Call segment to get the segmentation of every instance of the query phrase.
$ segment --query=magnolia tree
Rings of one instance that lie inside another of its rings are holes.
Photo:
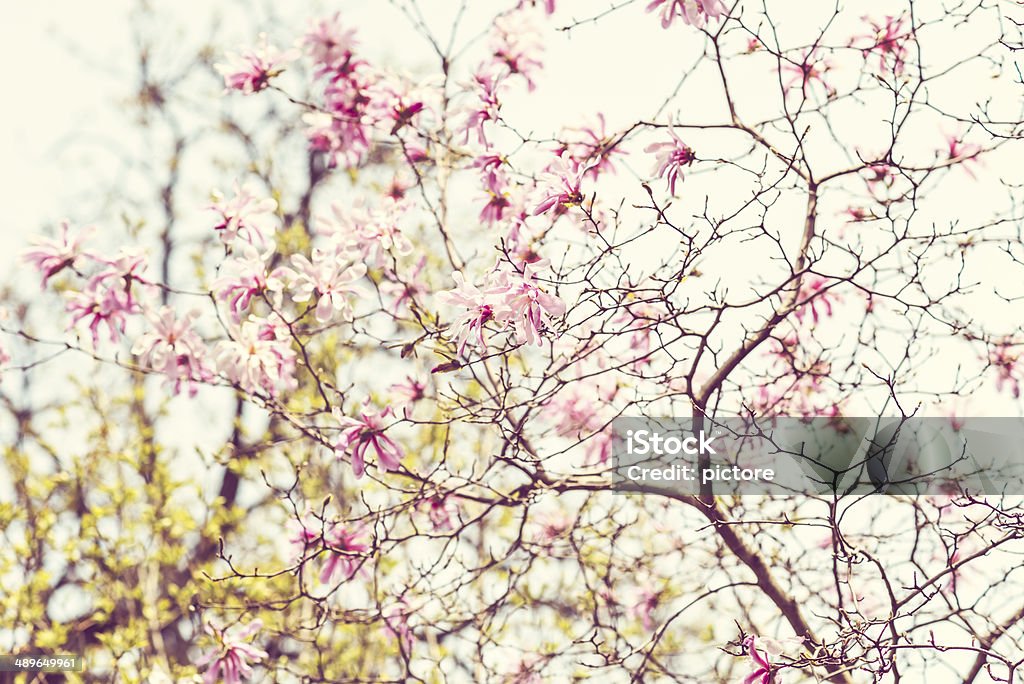
[[[1022,104],[1020,4],[1006,0],[901,2],[868,9],[837,4],[706,0],[448,2],[392,1],[254,29],[245,47],[218,43],[172,61],[159,17],[135,16],[138,77],[130,109],[146,162],[116,193],[96,227],[74,216],[28,247],[8,283],[0,345],[3,450],[0,651],[82,654],[85,667],[72,681],[495,682],[1021,682],[1023,512],[1011,495],[753,497],[614,492],[612,421],[621,416],[783,417],[1020,415],[1023,193],[1019,173]]]

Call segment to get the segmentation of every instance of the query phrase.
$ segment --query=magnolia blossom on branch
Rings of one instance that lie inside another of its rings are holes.
[[[743,680],[744,684],[773,684],[775,678],[773,674],[774,668],[769,659],[768,654],[759,649],[759,645],[757,637],[749,636],[743,642],[748,656],[752,662],[752,670]]]
[[[549,293],[535,281],[535,273],[548,266],[543,261],[524,265],[522,271],[498,270],[491,273],[484,289],[467,282],[460,272],[453,272],[452,277],[458,287],[438,295],[439,302],[463,310],[451,324],[456,331],[457,349],[460,356],[470,342],[482,349],[488,345],[484,333],[485,325],[492,322],[504,328],[513,328],[518,344],[542,345],[543,341],[541,333],[551,329],[552,320],[564,314],[566,307],[561,299]]]
[[[267,43],[266,35],[262,33],[256,47],[244,51],[240,54],[228,54],[229,62],[215,65],[218,72],[223,76],[226,89],[239,91],[247,95],[257,93],[269,87],[271,79],[281,74],[287,65],[298,57],[296,50],[282,51]]]
[[[366,265],[361,263],[351,264],[344,254],[336,251],[313,248],[310,259],[300,254],[292,255],[291,262],[294,268],[281,267],[272,274],[274,281],[286,284],[294,301],[302,303],[315,299],[315,318],[323,324],[329,321],[338,313],[343,320],[352,320],[351,296],[360,290],[353,284],[366,274]]]
[[[284,289],[284,284],[267,273],[268,264],[274,255],[271,249],[262,254],[250,245],[245,245],[243,249],[224,261],[220,270],[221,275],[211,283],[210,288],[218,300],[225,301],[235,323],[240,322],[254,300],[266,294],[279,293]]]
[[[717,19],[726,13],[727,9],[722,0],[653,0],[646,7],[648,12],[658,10],[660,14],[662,27],[667,29],[671,26],[676,17],[681,18],[684,23],[699,27],[703,27],[708,19]]]
[[[56,240],[45,238],[37,238],[33,240],[34,247],[23,252],[22,259],[42,273],[42,287],[45,288],[50,278],[66,268],[74,269],[83,257],[89,256],[89,252],[83,249],[83,243],[96,228],[90,227],[82,230],[76,235],[71,234],[70,220],[63,220],[60,225],[60,238]]]
[[[645,148],[646,152],[655,154],[656,160],[652,172],[653,176],[666,178],[670,194],[676,195],[676,182],[683,179],[682,167],[691,165],[696,158],[693,150],[682,141],[670,125],[668,131],[671,141],[667,142],[658,142],[652,143]]]
[[[596,162],[584,164],[572,159],[565,150],[552,163],[549,171],[542,175],[539,184],[545,196],[533,210],[533,214],[537,215],[547,212],[552,209],[562,210],[581,205],[585,199],[581,189],[583,179],[585,175]]]
[[[878,55],[878,66],[880,70],[890,69],[894,75],[899,75],[903,72],[909,52],[906,42],[911,35],[905,26],[905,18],[901,16],[886,15],[881,21],[875,20],[866,17],[862,18],[871,26],[871,31],[864,35],[855,37],[855,41],[866,42],[869,46],[862,48],[865,58],[874,53]]]
[[[265,392],[274,397],[280,392],[294,388],[297,384],[295,373],[297,356],[291,344],[291,337],[286,324],[276,314],[268,318],[252,316],[232,329],[230,338],[219,342],[216,351],[216,368],[231,382],[239,384],[243,390],[253,393]]]
[[[358,43],[355,29],[345,27],[341,19],[341,13],[336,11],[333,15],[311,20],[309,29],[302,40],[307,49],[308,53],[315,63],[326,69],[336,68],[351,58]]]
[[[390,407],[378,412],[366,407],[361,410],[357,419],[343,415],[339,408],[333,409],[333,414],[340,426],[341,432],[334,446],[335,451],[339,458],[347,452],[350,457],[353,470],[357,478],[362,477],[365,471],[366,457],[368,450],[372,449],[378,466],[384,472],[399,469],[404,455],[403,449],[393,440],[384,433],[386,427],[384,420],[392,414]]]
[[[266,229],[261,222],[262,217],[272,214],[277,208],[277,203],[273,198],[262,197],[250,186],[241,186],[236,182],[233,189],[234,195],[229,200],[219,191],[213,191],[214,202],[209,208],[220,216],[213,227],[224,244],[229,246],[239,238],[253,245],[265,246],[267,242]]]
[[[339,572],[342,580],[348,580],[355,576],[362,562],[361,558],[370,548],[368,544],[359,539],[363,537],[364,531],[361,527],[347,529],[339,525],[334,525],[324,536],[324,541],[328,548],[327,552],[327,558],[324,562],[319,579],[322,584],[328,584]]]
[[[189,383],[189,395],[194,396],[198,390],[198,383],[210,380],[214,375],[206,366],[206,346],[191,325],[200,314],[194,310],[179,318],[170,306],[164,306],[156,313],[149,316],[153,328],[139,336],[132,348],[132,353],[138,355],[142,364],[166,375],[167,381],[173,383],[175,395],[179,392],[183,382]]]
[[[258,633],[263,627],[262,620],[254,620],[245,627],[226,630],[207,623],[206,632],[216,640],[217,644],[214,649],[199,660],[197,664],[200,668],[207,667],[203,679],[206,684],[214,684],[219,681],[225,684],[238,684],[253,675],[252,664],[257,663],[269,657],[266,651],[250,643],[249,639]]]

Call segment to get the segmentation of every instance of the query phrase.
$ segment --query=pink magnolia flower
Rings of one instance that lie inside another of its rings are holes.
[[[718,18],[726,13],[727,9],[721,0],[654,0],[648,4],[646,11],[651,12],[660,7],[661,24],[663,28],[669,28],[677,16],[682,18],[685,23],[699,28],[703,27],[708,19]]]
[[[777,639],[751,635],[744,639],[743,644],[752,662],[753,671],[743,680],[743,684],[775,684],[777,676],[781,669],[780,663],[771,663],[771,658],[775,658],[798,651],[802,648],[803,640],[797,637],[791,637]]]
[[[435,531],[450,531],[454,529],[455,523],[459,508],[452,500],[453,497],[441,495],[434,495],[420,505],[426,509],[427,515]]]
[[[492,154],[488,154],[478,157],[471,166],[482,170],[482,181],[488,200],[480,215],[481,222],[491,225],[502,220],[508,210],[512,207],[507,178],[502,167],[506,162],[505,158]]]
[[[362,252],[366,258],[377,263],[385,261],[388,255],[397,256],[405,256],[411,254],[414,250],[412,243],[399,227],[399,219],[406,211],[405,204],[388,199],[384,201],[383,206],[371,214],[371,221],[361,226],[356,235],[357,240],[354,247]]]
[[[493,53],[493,62],[496,67],[506,69],[510,75],[519,75],[524,78],[530,91],[536,88],[532,77],[543,67],[539,57],[545,47],[540,32],[526,13],[512,12],[495,19],[491,43],[491,49]]]
[[[317,65],[328,68],[334,67],[343,63],[352,57],[357,41],[355,37],[356,30],[344,28],[340,20],[340,11],[331,16],[311,21],[310,28],[305,35],[302,42],[310,56]]]
[[[350,119],[333,115],[326,112],[319,111],[305,113],[301,118],[306,125],[306,136],[312,150],[325,153],[330,167],[354,167],[358,164],[369,147],[369,140],[366,128],[360,116]]]
[[[522,658],[516,665],[516,669],[502,677],[501,684],[542,684],[545,680],[542,673],[544,663],[541,657],[536,655],[530,655]]]
[[[975,178],[973,171],[969,168],[968,164],[979,164],[978,156],[982,149],[980,145],[969,143],[963,143],[962,135],[950,134],[946,136],[947,149],[946,153],[948,161],[958,162],[962,164],[964,170],[971,178]]]
[[[629,341],[629,349],[634,359],[632,365],[635,370],[651,363],[651,357],[653,332],[657,327],[659,322],[665,319],[668,315],[663,307],[647,301],[640,300],[627,303],[619,315],[615,317],[614,322],[624,324],[627,330],[632,330]]]
[[[68,293],[67,311],[73,315],[69,328],[86,319],[94,346],[98,345],[99,327],[103,323],[107,328],[111,342],[117,343],[124,332],[127,316],[142,311],[132,291],[134,283],[151,284],[141,275],[146,267],[145,256],[141,251],[124,247],[112,260],[96,259],[107,267],[90,277],[82,290]]]
[[[398,203],[406,197],[406,193],[410,188],[415,186],[415,181],[409,177],[400,172],[396,172],[393,176],[390,184],[385,192],[385,196],[390,200],[392,204],[398,205]]]
[[[747,651],[748,656],[751,660],[753,665],[753,671],[744,678],[743,684],[773,684],[774,678],[773,673],[774,669],[769,660],[767,653],[762,653],[758,648],[758,638],[753,636],[749,636],[744,639],[743,644]]]
[[[562,509],[543,511],[536,516],[535,527],[532,536],[533,541],[544,546],[548,546],[571,531],[576,522],[575,516]]]
[[[307,125],[306,136],[312,149],[326,154],[328,166],[352,167],[360,163],[369,148],[369,133],[372,120],[369,110],[373,100],[370,90],[376,79],[376,75],[370,71],[367,63],[350,55],[341,62],[322,69],[321,73],[327,80],[324,90],[323,105],[320,110],[306,113],[302,118]]]
[[[608,419],[602,416],[602,409],[610,405],[617,393],[617,388],[614,384],[604,386],[593,380],[580,379],[561,391],[547,403],[556,433],[562,437],[580,441],[585,447],[585,465],[604,464],[611,456],[613,441]]]
[[[568,152],[563,151],[552,165],[547,173],[543,174],[541,178],[543,190],[545,196],[532,212],[535,216],[546,212],[553,208],[567,208],[581,205],[584,200],[581,188],[583,178],[594,162],[584,165],[572,159]]]
[[[613,451],[614,440],[612,431],[610,427],[588,436],[585,442],[585,456],[584,465],[589,466],[598,465],[602,465],[608,462],[612,455]]]
[[[87,321],[94,347],[98,345],[100,324],[105,325],[112,343],[118,342],[125,329],[127,315],[139,312],[138,308],[134,306],[124,290],[117,288],[102,288],[92,287],[79,292],[73,292],[68,295],[67,311],[71,314],[72,318],[69,329],[81,321]]]
[[[190,397],[197,393],[196,383],[209,381],[214,376],[205,363],[206,348],[201,338],[192,328],[192,323],[199,314],[193,310],[179,319],[171,307],[165,306],[155,313],[149,313],[148,317],[153,328],[139,337],[132,348],[132,353],[139,356],[141,364],[166,375],[168,382],[173,382],[175,395],[180,392],[182,382],[188,382]]]
[[[988,361],[996,370],[996,391],[1002,391],[1004,387],[1008,387],[1014,398],[1019,398],[1021,394],[1020,380],[1017,376],[1017,365],[1019,361],[1020,355],[1013,347],[1012,343],[1008,338],[995,345],[989,353]]]
[[[219,219],[214,228],[218,233],[222,242],[229,246],[238,238],[254,245],[264,245],[266,241],[264,230],[256,219],[274,212],[277,208],[277,202],[271,198],[262,198],[249,186],[242,187],[236,182],[233,187],[234,195],[231,199],[227,199],[218,191],[213,192],[214,203],[208,207],[219,215]]]
[[[465,120],[462,126],[464,133],[463,143],[468,142],[471,133],[475,132],[479,144],[489,146],[484,125],[485,123],[500,120],[500,103],[498,97],[498,92],[501,81],[501,75],[494,73],[488,73],[479,71],[473,75],[473,85],[477,95],[477,102],[464,108]]]
[[[391,394],[393,401],[393,406],[397,406],[402,408],[404,417],[408,418],[411,413],[413,406],[418,402],[426,398],[426,384],[416,379],[411,376],[407,376],[406,380],[401,383],[397,383],[390,386]]]
[[[454,271],[453,276],[457,286],[454,290],[439,293],[438,297],[441,302],[465,310],[452,321],[450,329],[456,331],[460,356],[470,341],[481,347],[485,347],[484,326],[492,321],[504,327],[514,328],[518,344],[543,344],[541,332],[551,328],[551,318],[561,316],[565,311],[565,304],[557,296],[549,294],[534,281],[534,272],[546,266],[546,262],[541,261],[531,264],[523,264],[521,272],[497,271],[490,274],[488,286],[483,290],[466,281],[461,273]]]
[[[518,263],[531,263],[541,259],[536,249],[537,242],[544,232],[542,227],[532,228],[527,223],[528,213],[520,201],[516,205],[516,211],[509,223],[509,227],[505,237],[505,247],[511,259]],[[520,192],[517,196],[519,200],[525,199]]]
[[[787,370],[792,370],[795,360],[796,355],[799,350],[799,337],[796,332],[792,332],[781,338],[773,338],[771,346],[766,350],[766,354],[773,359],[773,367],[778,368],[782,368],[784,372]]]
[[[316,554],[325,553],[326,557],[319,576],[320,582],[327,585],[340,570],[343,581],[354,576],[358,570],[363,557],[370,547],[364,540],[360,540],[365,528],[358,525],[350,529],[346,529],[336,523],[326,523],[311,512],[307,510],[299,521],[291,521],[297,528],[295,535],[290,540],[296,545],[299,561],[304,560],[306,552],[316,548]]]
[[[124,286],[131,298],[131,291],[130,286],[135,283],[151,286],[151,282],[143,276],[148,266],[146,254],[143,249],[135,247],[123,247],[110,259],[94,257],[98,263],[104,264],[105,268],[90,278],[90,283],[108,283],[112,281]]]
[[[411,166],[428,161],[432,159],[429,149],[423,145],[415,142],[411,142],[406,144],[404,152],[407,163]]]
[[[632,615],[640,620],[644,630],[649,631],[653,629],[656,625],[653,614],[658,607],[660,598],[659,593],[649,587],[641,587],[638,592],[636,600],[629,608],[629,611]]]
[[[347,265],[348,261],[335,252],[314,248],[311,255],[311,260],[300,254],[292,255],[291,262],[295,270],[284,267],[275,270],[273,278],[289,283],[293,300],[302,303],[316,297],[315,317],[320,323],[325,323],[331,319],[334,314],[339,312],[345,321],[351,320],[353,315],[349,299],[351,294],[358,292],[358,288],[353,287],[353,283],[363,277],[367,270],[365,264]]]
[[[954,433],[958,433],[962,430],[965,424],[964,412],[961,408],[954,404],[947,412],[946,416],[949,422],[950,427]]]
[[[285,323],[275,315],[265,320],[252,316],[232,331],[231,339],[222,341],[218,344],[216,360],[218,370],[232,382],[238,384],[244,391],[252,393],[265,392],[274,397],[280,389],[288,390],[295,387],[296,354],[291,346],[291,336]]]
[[[87,227],[75,235],[70,235],[70,222],[65,219],[60,224],[60,239],[37,238],[32,241],[33,247],[23,252],[22,259],[42,273],[42,284],[44,288],[51,277],[66,268],[76,268],[81,257],[89,255],[81,246],[84,241],[95,228]]]
[[[746,403],[747,407],[755,416],[768,416],[785,415],[786,391],[780,388],[779,382],[768,384],[760,384],[753,398]]]
[[[578,383],[565,388],[548,401],[547,406],[551,411],[551,415],[556,419],[555,430],[559,436],[566,437],[580,438],[581,434],[588,431],[595,426],[599,427],[604,423],[598,417],[598,407],[603,404],[602,397],[595,392],[595,388],[591,386],[583,387]]]
[[[671,195],[676,196],[676,182],[683,179],[682,167],[691,165],[696,158],[693,150],[681,140],[670,124],[668,131],[671,141],[657,142],[651,144],[644,148],[646,152],[655,154],[656,160],[651,174],[660,178],[665,176]]]
[[[368,110],[373,118],[383,123],[390,122],[390,135],[395,135],[404,128],[412,124],[414,119],[428,108],[424,100],[425,95],[410,84],[396,78],[392,77],[376,83],[369,93],[370,99]]]
[[[394,270],[386,270],[382,281],[379,286],[382,293],[393,300],[389,310],[393,315],[398,316],[404,308],[412,308],[420,305],[421,298],[428,293],[428,286],[421,275],[426,265],[426,258],[424,254],[416,263],[407,275],[401,276]]]
[[[861,49],[865,59],[872,53],[877,53],[879,58],[879,68],[884,71],[888,68],[888,59],[892,61],[891,71],[896,75],[901,74],[905,66],[908,50],[905,43],[910,34],[904,30],[904,18],[886,15],[880,23],[865,16],[861,18],[870,24],[871,32],[854,38],[868,40],[871,44]]]
[[[226,90],[237,90],[247,95],[262,91],[268,87],[271,79],[283,72],[286,64],[297,58],[296,52],[291,50],[283,52],[268,44],[266,34],[260,34],[257,46],[240,54],[228,53],[229,62],[215,65],[216,70],[223,76]]]
[[[870,210],[864,207],[853,206],[851,205],[845,209],[843,213],[850,218],[851,222],[861,222],[874,219],[874,215],[870,211]]]
[[[327,548],[327,559],[322,568],[319,578],[322,584],[327,584],[340,572],[343,580],[347,581],[355,575],[370,548],[365,539],[360,540],[364,533],[364,529],[361,525],[350,529],[346,529],[335,523],[324,536]]]
[[[436,298],[442,303],[456,308],[465,309],[450,324],[449,329],[455,333],[458,341],[458,354],[462,355],[467,345],[472,342],[481,348],[487,347],[484,335],[484,326],[495,319],[496,309],[504,317],[504,311],[500,311],[505,304],[496,296],[508,290],[506,288],[494,287],[483,290],[466,281],[462,273],[457,271],[451,274],[457,288],[439,293]]]
[[[507,163],[507,159],[497,154],[486,154],[477,157],[472,164],[473,168],[481,169],[485,175],[493,174],[497,172],[503,165]]]
[[[503,295],[504,305],[501,311],[506,311],[511,325],[515,328],[517,340],[520,344],[532,344],[541,345],[543,341],[540,333],[551,328],[551,318],[562,316],[567,308],[561,299],[543,290],[534,280],[534,271],[538,264],[524,265],[522,274],[506,274],[507,292]]]
[[[869,163],[866,167],[866,182],[870,193],[877,197],[892,188],[896,180],[897,174],[896,168],[887,162],[883,161]]]
[[[818,323],[822,314],[829,317],[833,316],[833,304],[842,300],[828,286],[834,283],[827,278],[817,275],[809,274],[803,277],[799,294],[797,298],[797,308],[794,313],[797,320],[802,322],[804,317],[809,309],[814,323]]]
[[[403,597],[395,604],[391,606],[383,612],[383,633],[387,639],[397,642],[402,653],[410,653],[414,640],[414,635],[409,623],[409,618],[412,612],[407,602]]]
[[[507,183],[504,173],[500,169],[484,174],[484,187],[488,200],[480,214],[480,222],[491,225],[502,220],[506,212],[511,206],[511,201],[506,189]]]
[[[294,519],[289,521],[289,527],[293,529],[293,535],[290,539],[291,543],[296,546],[297,558],[301,561],[307,551],[318,544],[325,536],[326,527],[324,521],[318,518],[312,511],[307,509],[298,520]]]
[[[268,657],[267,652],[248,642],[250,638],[262,629],[262,621],[254,620],[247,626],[233,634],[207,623],[206,632],[217,639],[218,646],[201,659],[197,664],[200,668],[209,666],[204,675],[204,684],[214,684],[219,681],[229,684],[239,684],[243,679],[251,676],[253,671],[250,662],[260,662]]]
[[[832,60],[818,56],[818,48],[811,48],[797,61],[784,59],[781,64],[782,71],[790,73],[790,79],[784,83],[784,89],[789,93],[795,86],[799,86],[799,91],[805,95],[812,84],[817,83],[821,85],[829,97],[835,96],[836,92],[835,88],[826,81],[826,75],[833,67]]]
[[[268,278],[267,271],[267,263],[274,253],[271,249],[261,255],[253,246],[246,245],[241,254],[224,260],[220,268],[222,275],[211,283],[211,291],[218,300],[227,302],[233,322],[238,323],[254,298],[273,289],[279,291],[284,287],[281,283]]]
[[[392,414],[389,406],[379,413],[369,409],[362,409],[359,418],[353,418],[342,415],[340,408],[335,407],[332,412],[341,427],[341,433],[334,447],[339,459],[346,452],[350,453],[353,470],[357,478],[362,477],[365,471],[365,459],[367,450],[372,448],[376,455],[379,468],[385,472],[399,469],[404,453],[401,447],[384,433],[386,426],[383,419]]]
[[[560,155],[565,151],[576,162],[587,166],[586,175],[595,180],[603,172],[615,173],[614,156],[626,154],[619,146],[621,136],[607,133],[605,116],[600,112],[592,122],[579,127],[567,128],[560,137],[563,146],[555,151]]]
[[[408,204],[386,198],[379,207],[369,209],[359,200],[346,208],[339,203],[332,203],[330,216],[319,215],[316,219],[316,233],[326,236],[336,245],[338,254],[380,265],[390,261],[389,256],[404,256],[413,252],[413,244],[398,226],[407,210]]]

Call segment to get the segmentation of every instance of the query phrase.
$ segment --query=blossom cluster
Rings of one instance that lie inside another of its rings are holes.
[[[550,330],[554,320],[564,314],[566,309],[565,303],[556,295],[548,293],[535,278],[536,273],[549,266],[544,260],[522,265],[521,269],[496,269],[489,274],[482,289],[466,281],[462,273],[456,271],[452,276],[457,288],[438,294],[439,301],[459,311],[450,326],[456,340],[458,353],[462,356],[467,346],[472,345],[483,349],[487,347],[486,326],[491,323],[499,329],[512,329],[518,344],[543,344],[543,332]]]
[[[427,95],[402,79],[375,69],[357,54],[358,44],[354,30],[343,25],[338,13],[331,17],[315,21],[300,44],[313,62],[322,87],[322,100],[317,109],[303,116],[310,148],[324,154],[330,166],[353,167],[359,164],[368,152],[375,131],[386,132],[393,137],[427,113],[432,107],[425,99]],[[425,152],[410,150],[416,157],[425,156]]]

